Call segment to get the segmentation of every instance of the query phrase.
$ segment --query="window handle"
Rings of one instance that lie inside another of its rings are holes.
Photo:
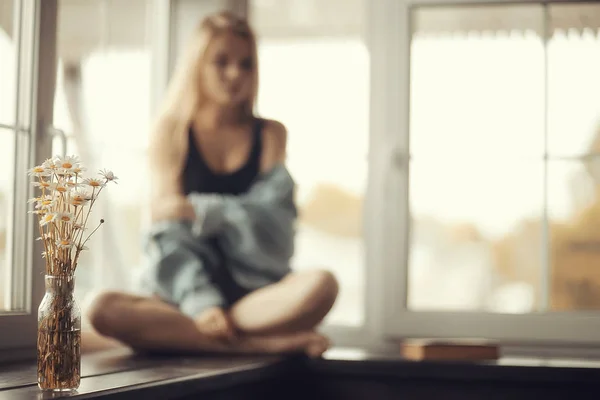
[[[54,127],[52,126],[47,127],[49,135],[53,138],[54,138],[58,137],[61,143],[61,147],[60,148],[61,152],[60,156],[66,156],[67,150],[67,137],[66,133],[62,130]]]
[[[398,149],[394,149],[392,153],[392,161],[393,165],[397,168],[402,169],[407,167],[410,159],[410,156],[406,151]]]

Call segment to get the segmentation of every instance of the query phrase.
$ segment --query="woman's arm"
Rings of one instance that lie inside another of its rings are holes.
[[[153,222],[158,222],[170,220],[193,220],[195,216],[183,193],[181,177],[188,145],[186,125],[174,117],[164,116],[158,120],[152,133],[149,147],[148,168],[150,174],[151,198],[151,218]]]
[[[149,237],[148,247],[149,263],[143,274],[143,285],[152,292],[165,299],[178,305],[185,314],[194,317],[207,308],[224,305],[225,301],[218,288],[213,284],[210,272],[211,268],[219,263],[218,257],[206,243],[197,240],[191,232],[191,223],[171,221],[154,225]]]
[[[287,128],[281,123],[274,120],[265,120],[262,133],[263,137],[263,145],[261,163],[261,172],[264,173],[273,169],[276,165],[285,163],[287,142]]]
[[[224,305],[224,299],[218,288],[213,283],[210,268],[220,262],[213,250],[205,241],[200,241],[191,232],[192,222],[196,220],[196,215],[192,206],[184,195],[181,185],[181,173],[187,148],[186,132],[177,120],[166,117],[159,121],[150,143],[149,160],[151,191],[151,216],[153,224],[149,237],[150,262],[145,272],[145,283],[152,291],[170,301],[179,304],[183,312],[192,317],[206,308]]]
[[[278,273],[289,268],[289,260],[293,254],[295,223],[297,212],[294,201],[294,183],[286,168],[280,164],[261,177],[246,194],[239,196],[208,195],[192,193],[188,197],[196,212],[197,218],[194,224],[193,233],[199,238],[214,236],[218,237],[224,252],[229,259],[260,270],[269,270]]]
[[[165,195],[163,198],[152,202],[152,207],[151,211],[152,217],[152,221],[156,223],[166,221],[177,221],[181,220],[188,221],[193,221],[197,218],[193,207],[187,198],[181,195]]]

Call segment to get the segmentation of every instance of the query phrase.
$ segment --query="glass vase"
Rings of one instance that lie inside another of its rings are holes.
[[[40,389],[48,391],[72,391],[77,389],[80,384],[81,354],[80,350],[81,340],[81,311],[75,300],[74,293],[75,280],[74,276],[52,275],[45,275],[45,294],[38,310],[37,365],[38,385]]]

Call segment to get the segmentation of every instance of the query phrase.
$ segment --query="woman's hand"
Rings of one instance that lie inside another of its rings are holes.
[[[197,327],[200,332],[212,338],[218,339],[222,339],[232,342],[235,338],[235,330],[230,317],[224,309],[220,307],[211,307],[202,312],[199,316],[194,319]]]
[[[196,217],[193,207],[186,197],[177,195],[179,196],[170,196],[156,200],[152,202],[152,220],[155,222],[167,220],[187,220],[194,221]]]

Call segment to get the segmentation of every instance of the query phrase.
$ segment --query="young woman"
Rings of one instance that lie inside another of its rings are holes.
[[[176,71],[157,121],[151,141],[150,164],[153,189],[152,202],[151,262],[144,275],[143,286],[149,296],[141,297],[123,293],[104,293],[96,298],[89,313],[90,321],[100,334],[141,350],[264,352],[304,351],[312,356],[319,356],[328,348],[328,340],[314,330],[331,308],[336,298],[338,289],[336,279],[328,271],[290,272],[289,261],[293,251],[294,225],[296,211],[293,200],[293,181],[285,168],[286,128],[277,121],[258,118],[253,112],[258,83],[256,41],[247,22],[229,13],[218,13],[202,21]]]

